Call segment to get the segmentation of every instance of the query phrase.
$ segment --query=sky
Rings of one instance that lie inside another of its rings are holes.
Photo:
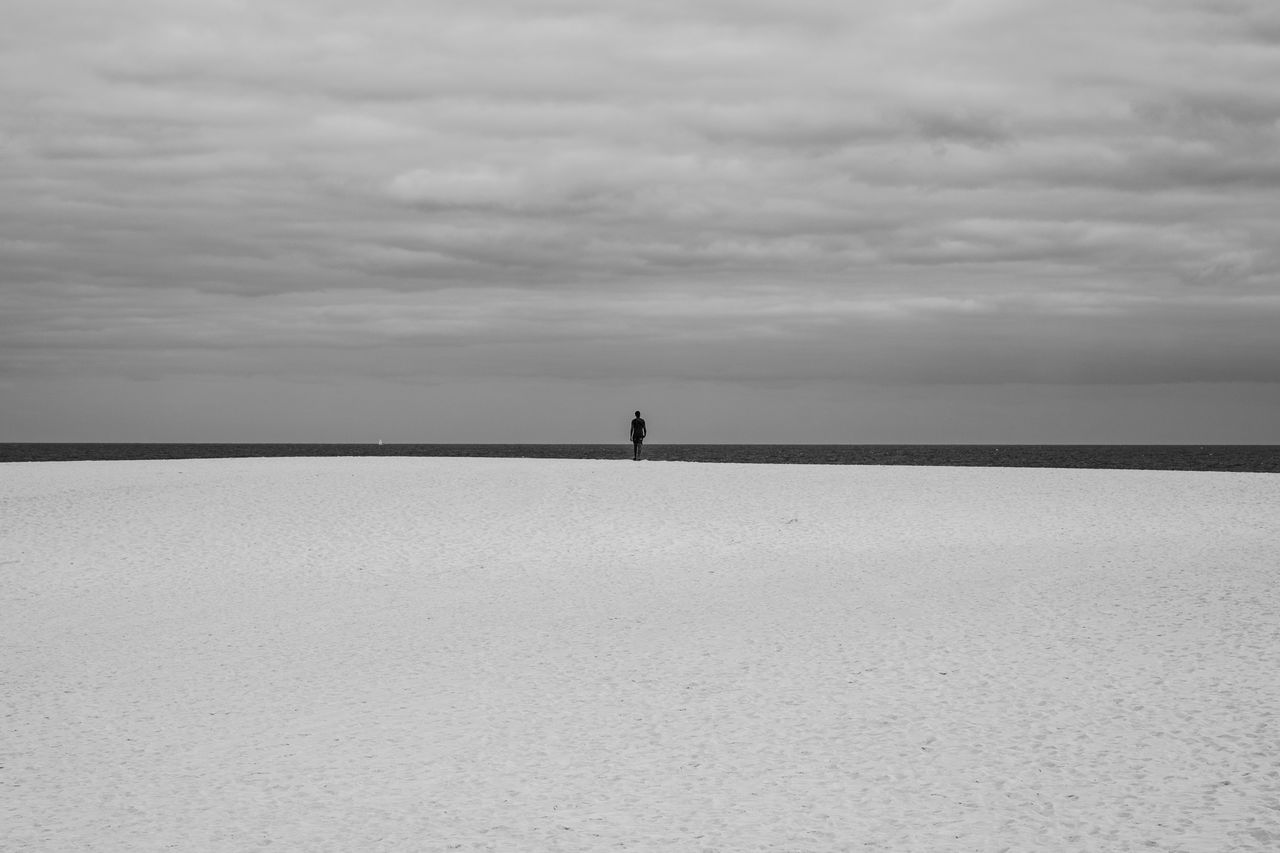
[[[349,442],[625,442],[632,411],[643,410],[655,443],[1280,443],[1280,3],[1264,0],[367,0],[0,0],[0,441]]]

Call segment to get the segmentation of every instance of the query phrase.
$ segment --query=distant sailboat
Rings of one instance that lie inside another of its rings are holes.
[[[383,446],[383,442],[381,439],[377,442],[379,446]]]

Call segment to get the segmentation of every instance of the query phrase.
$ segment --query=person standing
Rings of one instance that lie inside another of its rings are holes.
[[[642,445],[647,434],[647,430],[645,421],[641,416],[641,412],[637,410],[634,418],[631,422],[631,428],[630,433],[633,446],[633,459],[638,461],[641,457]]]

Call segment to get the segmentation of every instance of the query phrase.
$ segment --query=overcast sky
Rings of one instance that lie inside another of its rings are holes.
[[[0,441],[625,442],[632,409],[644,409],[654,442],[1280,443],[1280,4],[1270,0],[280,0],[0,0]]]

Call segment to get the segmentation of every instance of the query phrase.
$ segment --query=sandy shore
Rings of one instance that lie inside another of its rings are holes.
[[[3,673],[0,848],[7,851],[496,850],[1276,851],[1280,845],[1280,475],[1018,469],[708,465],[619,461],[369,458],[16,463],[0,467],[0,669]]]

